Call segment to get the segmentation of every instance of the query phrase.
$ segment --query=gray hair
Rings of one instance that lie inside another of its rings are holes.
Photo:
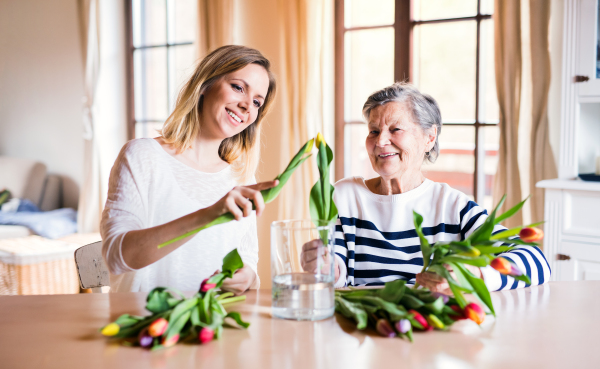
[[[362,111],[365,118],[368,121],[372,110],[378,106],[384,105],[390,102],[408,102],[414,118],[422,130],[426,133],[434,126],[437,128],[437,133],[434,146],[426,155],[424,159],[434,163],[439,155],[439,143],[438,138],[441,132],[442,124],[440,109],[436,101],[429,95],[421,93],[414,85],[404,82],[397,82],[392,85],[375,92],[369,96],[363,107]]]

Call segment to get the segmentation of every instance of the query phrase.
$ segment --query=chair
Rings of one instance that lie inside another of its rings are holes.
[[[100,293],[103,286],[110,286],[109,273],[108,269],[104,262],[102,255],[102,241],[83,246],[77,249],[74,254],[81,288],[85,289],[90,288],[93,293]]]

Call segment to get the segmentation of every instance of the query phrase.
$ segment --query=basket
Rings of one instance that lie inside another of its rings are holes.
[[[28,237],[0,240],[0,295],[24,295],[47,294],[71,294],[79,292],[79,283],[73,253],[80,245],[56,240],[52,240],[37,236],[28,236]]]

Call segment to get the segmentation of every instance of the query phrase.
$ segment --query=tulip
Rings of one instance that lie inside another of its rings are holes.
[[[452,314],[449,314],[449,317],[455,321],[460,320],[468,319],[467,318],[464,314],[463,310],[457,305],[451,305],[450,308],[456,312],[456,315]]]
[[[485,318],[485,314],[481,306],[475,303],[469,303],[464,309],[464,313],[467,318],[477,323],[477,324],[481,324],[484,320]]]
[[[425,330],[429,330],[433,329],[433,327],[429,325],[425,318],[418,312],[415,310],[412,309],[407,312],[412,313],[415,320],[422,325],[424,331]]]
[[[200,343],[204,344],[209,342],[213,339],[214,335],[214,330],[213,330],[209,328],[202,328],[200,331],[198,336]]]
[[[156,337],[160,336],[164,334],[168,327],[168,321],[164,318],[159,318],[152,322],[148,328],[148,332],[150,336],[155,337]]]
[[[519,235],[520,239],[526,242],[533,242],[541,240],[543,238],[544,234],[542,230],[538,228],[532,227],[527,227],[520,230]]]
[[[321,143],[326,144],[326,143],[322,134],[319,132],[316,137],[315,142],[316,148],[319,149],[321,145]]]
[[[470,257],[476,257],[480,256],[481,253],[480,250],[474,247],[470,247],[468,251],[465,251],[458,254],[458,255]]]
[[[515,276],[519,276],[523,273],[512,263],[504,257],[498,257],[493,260],[490,264],[493,268],[502,274],[506,275]]]
[[[449,296],[448,295],[437,292],[432,292],[431,295],[436,298],[436,300],[441,297],[442,297],[444,305],[445,303],[446,305],[449,300]]]
[[[138,338],[138,342],[141,347],[149,347],[152,345],[153,341],[153,337],[148,333],[148,329],[144,329],[139,333]]]
[[[410,321],[407,319],[402,319],[394,324],[397,331],[403,334],[406,334],[409,330],[410,332],[411,326]]]
[[[200,292],[206,292],[216,287],[216,284],[214,283],[208,283],[208,279],[206,279],[202,281],[200,289]]]
[[[120,330],[120,326],[116,323],[111,323],[102,328],[101,333],[102,335],[107,336],[114,336],[118,334]]]
[[[379,319],[376,325],[376,329],[378,333],[385,337],[391,338],[396,336],[396,332],[393,329],[389,322],[385,319]]]
[[[432,326],[438,329],[444,329],[445,327],[444,323],[436,316],[434,314],[430,314],[426,316],[426,318],[427,322]]]
[[[173,346],[178,342],[179,338],[179,334],[175,334],[169,338],[168,337],[164,337],[162,341],[162,345],[165,347],[169,347]]]

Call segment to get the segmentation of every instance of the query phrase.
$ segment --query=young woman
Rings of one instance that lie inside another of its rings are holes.
[[[256,215],[260,215],[265,207],[260,191],[276,185],[274,181],[255,184],[254,174],[258,163],[260,126],[275,97],[276,84],[267,59],[258,51],[247,47],[230,45],[219,48],[204,58],[181,90],[174,110],[165,123],[159,137],[155,139],[136,139],[128,142],[121,151],[111,171],[108,196],[101,223],[104,258],[110,271],[111,292],[148,291],[159,285],[189,291],[197,290],[201,282],[220,268],[223,256],[236,247],[246,265],[223,284],[223,289],[238,293],[260,286],[257,272],[258,250],[256,220],[250,199],[256,206]],[[158,245],[204,225],[226,212],[233,213],[237,221],[215,226],[159,249]]]

